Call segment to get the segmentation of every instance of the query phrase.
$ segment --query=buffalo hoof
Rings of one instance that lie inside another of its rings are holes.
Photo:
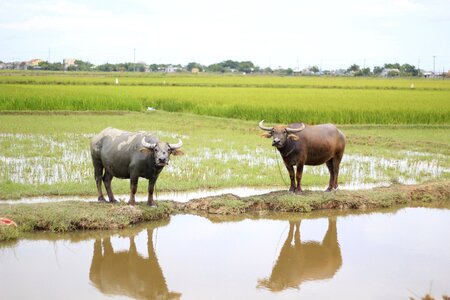
[[[98,199],[99,202],[106,202],[106,200],[103,196],[99,196]]]
[[[293,187],[292,186],[289,190],[289,192],[294,192],[297,190]]]
[[[118,203],[119,201],[114,198],[112,200],[111,198],[109,202],[112,203]]]
[[[294,193],[298,195],[303,194],[303,190],[299,189],[301,190],[296,190]]]
[[[153,202],[151,203],[147,203],[148,207],[156,208],[158,206]]]

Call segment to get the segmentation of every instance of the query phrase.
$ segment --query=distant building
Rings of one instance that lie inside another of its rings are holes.
[[[43,61],[44,60],[38,59],[33,59],[27,62],[27,66],[31,67],[35,67],[39,65],[39,63]]]
[[[196,74],[200,73],[199,72],[199,69],[197,68],[192,68],[191,73]]]
[[[64,67],[65,71],[68,67],[72,66],[76,66],[75,62],[76,60],[77,59],[70,58],[68,59],[64,59],[63,62]]]
[[[166,67],[165,70],[166,73],[173,73],[178,71],[179,69],[180,68],[176,67],[169,65],[171,66]]]
[[[386,69],[383,69],[380,75],[383,77],[390,77],[399,76],[400,74],[400,70],[396,69],[384,68]]]

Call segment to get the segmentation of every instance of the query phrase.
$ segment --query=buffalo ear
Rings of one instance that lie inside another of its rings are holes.
[[[147,155],[151,154],[152,152],[152,150],[144,147],[142,148],[140,148],[139,151],[144,154]]]
[[[260,135],[262,136],[260,137],[266,138],[270,138],[273,136],[269,133],[264,133]]]
[[[290,134],[286,137],[290,140],[294,140],[295,141],[299,140],[299,137],[297,135],[293,134]]]
[[[172,150],[171,154],[175,156],[179,156],[184,155],[184,152],[180,151],[182,150],[177,149],[176,150]]]

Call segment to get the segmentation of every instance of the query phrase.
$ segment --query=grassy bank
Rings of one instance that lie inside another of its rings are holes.
[[[301,212],[310,212],[315,210],[328,209],[371,209],[391,207],[395,205],[415,205],[434,202],[447,204],[450,200],[450,181],[426,183],[412,186],[396,185],[386,188],[377,188],[365,191],[341,191],[328,193],[322,192],[305,192],[300,195],[284,191],[278,191],[263,195],[240,198],[231,194],[194,200],[184,203],[180,203],[176,205],[176,209],[180,211],[191,212],[204,212],[209,214],[232,215],[255,211]]]
[[[173,210],[173,204],[166,202],[160,202],[157,208],[150,208],[144,203],[134,206],[130,206],[124,203],[117,204],[76,202],[35,204],[33,205],[14,205],[6,207],[0,206],[0,215],[12,219],[17,223],[18,227],[8,226],[0,226],[0,241],[5,240],[10,240],[19,237],[21,233],[38,231],[67,232],[82,230],[96,230],[119,229],[143,222],[167,219]]]
[[[0,226],[0,241],[16,239],[23,233],[39,231],[66,232],[84,230],[125,228],[143,222],[167,219],[171,213],[187,212],[194,213],[220,215],[237,215],[252,212],[272,211],[283,212],[307,212],[324,209],[337,209],[341,210],[352,209],[369,209],[393,207],[397,205],[448,205],[450,198],[450,180],[435,182],[412,186],[395,185],[388,188],[381,188],[365,191],[341,191],[329,193],[319,192],[305,192],[301,195],[285,192],[274,192],[264,195],[240,198],[230,194],[221,196],[192,200],[187,203],[180,203],[168,201],[159,201],[157,208],[149,208],[143,203],[133,207],[123,203],[118,204],[73,202],[0,206],[0,216],[10,218],[17,223],[18,227],[11,227]]]

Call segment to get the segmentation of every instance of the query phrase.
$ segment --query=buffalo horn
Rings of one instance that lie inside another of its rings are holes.
[[[178,143],[174,144],[169,144],[169,148],[173,150],[175,150],[181,148],[183,144],[181,140],[179,139],[178,138]]]
[[[266,131],[272,131],[273,129],[273,127],[265,127],[263,124],[264,120],[262,120],[259,124],[259,128]]]
[[[148,144],[145,140],[145,138],[144,136],[141,142],[143,147],[147,148],[152,149],[156,147],[156,142],[155,144],[149,143]]]
[[[305,129],[305,127],[304,123],[300,124],[303,125],[299,128],[292,128],[286,127],[286,132],[290,133],[294,133],[299,132]]]

